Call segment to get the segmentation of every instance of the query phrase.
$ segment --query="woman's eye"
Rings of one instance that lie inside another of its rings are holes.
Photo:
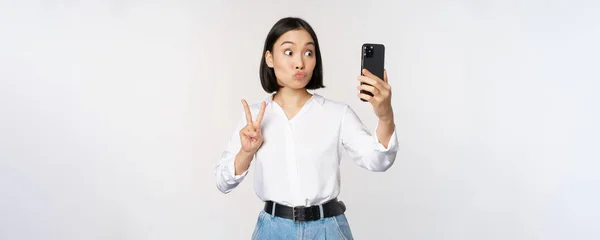
[[[308,50],[310,51],[306,51],[305,54],[307,56],[312,56],[313,55],[312,51]]]
[[[291,50],[285,50],[284,53],[286,55],[292,55],[292,54]]]

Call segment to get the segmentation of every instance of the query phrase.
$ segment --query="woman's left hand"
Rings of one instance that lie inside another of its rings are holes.
[[[393,112],[391,104],[391,87],[388,83],[387,73],[384,69],[384,79],[382,80],[378,77],[371,73],[364,68],[362,72],[364,76],[360,76],[356,79],[362,83],[367,83],[358,86],[357,89],[366,91],[371,92],[373,96],[368,95],[364,93],[359,93],[359,97],[366,100],[371,103],[376,114],[379,120],[388,121],[393,121]]]

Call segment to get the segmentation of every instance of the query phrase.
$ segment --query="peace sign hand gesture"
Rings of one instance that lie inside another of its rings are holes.
[[[240,130],[241,150],[248,155],[252,155],[256,153],[264,141],[261,130],[261,124],[264,114],[266,108],[266,104],[263,100],[260,111],[257,117],[256,121],[253,121],[251,112],[247,102],[245,100],[241,100],[244,107],[247,123],[245,127]]]

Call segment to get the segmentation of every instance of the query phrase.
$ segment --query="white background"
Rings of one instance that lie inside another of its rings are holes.
[[[370,128],[377,122],[370,106],[356,99],[356,79],[360,66],[360,45],[366,41],[386,44],[386,66],[393,90],[393,101],[400,147],[395,165],[385,173],[371,173],[343,159],[341,199],[348,205],[347,214],[355,239],[599,239],[600,195],[599,82],[600,3],[592,1],[343,1],[209,1],[109,1],[0,1],[0,239],[141,239],[249,239],[262,204],[253,192],[252,172],[238,188],[228,195],[218,192],[212,172],[242,110],[240,98],[255,103],[267,96],[259,85],[258,68],[266,33],[280,17],[301,16],[313,26],[321,43],[326,88],[317,92],[328,98],[349,103]]]

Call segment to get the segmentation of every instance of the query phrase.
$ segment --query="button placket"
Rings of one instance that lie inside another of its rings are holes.
[[[294,125],[293,121],[288,121],[288,131],[290,140],[288,146],[290,155],[289,156],[289,160],[288,164],[292,166],[293,171],[290,173],[292,174],[291,179],[293,179],[292,184],[292,190],[294,194],[294,198],[299,202],[303,201],[302,200],[301,195],[302,197],[299,175],[297,158],[296,157],[296,152],[295,143],[296,139]]]

